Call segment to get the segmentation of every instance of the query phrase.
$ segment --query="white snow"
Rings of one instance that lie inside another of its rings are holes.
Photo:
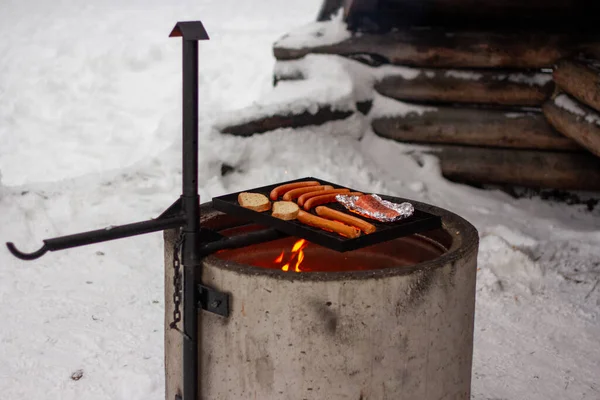
[[[510,113],[505,113],[505,117],[512,119],[515,119],[524,117],[528,115],[528,113],[518,112],[508,112]]]
[[[472,80],[476,81],[480,80],[483,76],[481,73],[473,72],[475,71],[463,70],[449,70],[445,72],[444,76],[447,77],[465,80]]]
[[[335,55],[310,54],[298,60],[280,61],[275,64],[274,73],[279,76],[288,77],[300,77],[300,79],[282,80],[270,91],[264,93],[250,104],[234,111],[228,110],[218,115],[215,127],[221,129],[227,126],[233,126],[273,115],[296,115],[305,112],[316,113],[320,107],[329,106],[334,110],[347,111],[356,111],[357,102],[373,101],[375,106],[371,116],[403,116],[412,112],[420,114],[427,111],[435,110],[435,108],[410,104],[380,96],[373,89],[374,83],[388,76],[400,76],[405,79],[413,79],[420,74],[422,70],[400,66],[385,65],[378,67],[370,67],[359,62]]]
[[[583,118],[586,122],[598,125],[600,125],[600,117],[596,114],[591,112],[587,112],[578,105],[576,101],[565,94],[560,94],[554,99],[554,103],[559,107],[572,113],[578,116]]]
[[[382,72],[382,76],[400,76],[406,80],[411,80],[417,78],[422,72],[422,70],[417,68],[407,67],[388,64],[380,66],[378,69]]]
[[[370,131],[368,119],[360,115],[317,127],[279,130],[246,138],[219,135],[212,127],[220,114],[235,113],[269,94],[274,64],[271,44],[290,29],[313,19],[322,1],[206,1],[109,0],[95,4],[64,0],[49,2],[32,0],[3,3],[0,19],[0,153],[0,242],[13,241],[24,251],[35,251],[46,238],[156,217],[179,196],[181,183],[180,40],[166,37],[177,20],[202,19],[212,40],[200,43],[200,149],[199,186],[202,199],[277,181],[313,175],[361,190],[402,196],[444,207],[467,218],[481,233],[478,280],[473,375],[473,399],[540,400],[598,399],[600,362],[600,213],[576,206],[535,199],[514,199],[499,191],[485,191],[447,181],[440,176],[438,158],[422,152],[422,147],[404,145],[377,137]],[[157,233],[46,254],[38,261],[22,262],[0,249],[0,392],[5,399],[163,399],[163,280],[162,235]],[[373,96],[375,103],[390,112],[424,112],[411,105]],[[339,91],[324,93],[332,99],[368,97],[364,87],[339,86]],[[222,162],[235,167],[234,173],[220,177]],[[79,369],[84,376],[76,382],[69,377]],[[364,79],[379,79],[369,72]],[[339,74],[348,73],[347,64]]]
[[[403,117],[412,114],[422,115],[427,112],[437,111],[436,107],[418,105],[400,101],[380,95],[375,92],[373,100],[373,110],[370,114],[370,117],[374,118],[383,117]]]
[[[564,94],[560,94],[554,99],[554,103],[558,106],[570,112],[579,116],[585,116],[586,114],[568,95]]]
[[[548,73],[534,73],[530,74],[518,73],[508,74],[508,81],[516,83],[524,83],[530,86],[543,86],[552,80],[552,74]]]
[[[341,8],[330,20],[321,22],[316,21],[298,27],[294,27],[275,43],[276,46],[294,49],[299,49],[308,47],[323,46],[334,44],[344,41],[352,36],[343,20],[343,12]]]
[[[353,70],[361,67],[360,63],[347,63],[345,59],[333,60],[336,56],[318,56],[308,55],[302,59],[278,63],[276,72],[283,75],[302,75],[304,80],[281,80],[274,89],[261,96],[245,107],[234,110],[228,110],[220,114],[215,127],[220,128],[226,126],[242,124],[255,119],[276,115],[283,115],[300,114],[304,112],[316,113],[320,107],[329,105],[332,109],[341,111],[356,110],[356,100],[360,101],[365,98],[366,87],[371,91],[372,83],[366,82],[362,83],[362,87],[356,87]]]
[[[493,76],[493,79],[501,81],[506,81],[516,83],[521,83],[526,84],[529,86],[543,86],[552,80],[552,76],[551,71],[549,73],[541,71],[543,72],[527,73],[521,73],[499,74]]]

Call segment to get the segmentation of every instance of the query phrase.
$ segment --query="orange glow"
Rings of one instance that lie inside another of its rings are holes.
[[[301,264],[304,259],[304,254],[303,250],[308,244],[305,239],[300,239],[294,243],[293,247],[292,247],[290,256],[286,264],[281,267],[281,270],[285,272],[289,271],[291,265],[295,260],[294,272],[301,272]],[[284,251],[273,261],[276,265],[282,263],[284,258]]]
[[[282,251],[279,257],[276,258],[274,262],[277,263],[281,263],[283,259],[284,253],[283,251]]]

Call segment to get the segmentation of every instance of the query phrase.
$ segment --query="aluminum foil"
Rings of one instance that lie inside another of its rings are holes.
[[[414,212],[414,206],[410,203],[406,202],[400,203],[400,204],[381,199],[378,195],[374,194],[367,195],[372,197],[383,206],[396,212],[398,214],[392,217],[380,212],[374,212],[362,208],[355,203],[362,196],[354,196],[342,194],[336,195],[336,200],[350,211],[357,213],[363,216],[383,222],[394,222],[411,216]]]

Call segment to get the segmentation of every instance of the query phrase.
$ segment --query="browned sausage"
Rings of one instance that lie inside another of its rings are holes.
[[[302,187],[313,186],[320,186],[320,183],[317,181],[303,181],[301,182],[292,183],[281,185],[276,187],[270,192],[270,196],[271,200],[275,201],[276,200],[290,190]]]
[[[299,197],[301,195],[305,193],[316,191],[320,191],[324,190],[333,189],[333,187],[329,185],[324,185],[326,186],[315,186],[303,187],[295,189],[289,191],[284,194],[283,199],[285,201],[292,201]]]
[[[351,238],[355,238],[359,236],[361,231],[355,227],[349,226],[339,222],[330,220],[313,215],[304,211],[300,210],[297,219],[302,223],[328,231],[334,232],[346,237]]]
[[[327,194],[340,194],[344,193],[344,194],[349,192],[349,189],[333,189],[306,193],[300,196],[297,201],[298,205],[302,207],[306,201],[312,197],[319,196]]]
[[[339,221],[346,224],[356,227],[362,231],[367,234],[372,233],[376,231],[376,227],[373,225],[361,219],[333,209],[323,206],[318,206],[315,211],[318,215],[327,219]]]
[[[317,194],[304,201],[304,210],[308,211],[316,206],[324,204],[331,203],[336,201],[336,196],[342,193],[335,193],[328,195],[323,195],[324,191]],[[346,193],[347,195],[356,196],[360,196],[364,194],[357,192]],[[345,192],[341,194],[346,194]]]
[[[334,193],[332,194],[328,194],[319,196],[315,196],[310,198],[305,201],[303,206],[306,211],[308,211],[315,207],[320,205],[329,203],[336,202],[336,196],[340,193]]]

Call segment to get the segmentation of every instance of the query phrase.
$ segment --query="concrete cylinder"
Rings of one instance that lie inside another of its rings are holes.
[[[225,318],[202,311],[199,330],[200,342],[200,400],[223,400],[255,399],[266,400],[326,400],[470,399],[470,393],[478,236],[474,227],[462,218],[436,207],[420,204],[425,211],[442,216],[444,228],[417,236],[412,246],[420,246],[419,241],[434,243],[444,249],[434,258],[420,263],[367,271],[287,273],[280,270],[253,267],[242,262],[244,255],[237,252],[232,257],[218,253],[205,259],[202,274],[203,283],[231,294],[230,317]],[[172,316],[172,251],[174,231],[166,232],[166,361],[167,399],[172,400],[181,387],[181,346],[179,334],[167,328]],[[202,209],[202,224],[216,229],[229,228],[239,222],[204,205]],[[388,244],[387,252],[393,252],[395,247]]]

